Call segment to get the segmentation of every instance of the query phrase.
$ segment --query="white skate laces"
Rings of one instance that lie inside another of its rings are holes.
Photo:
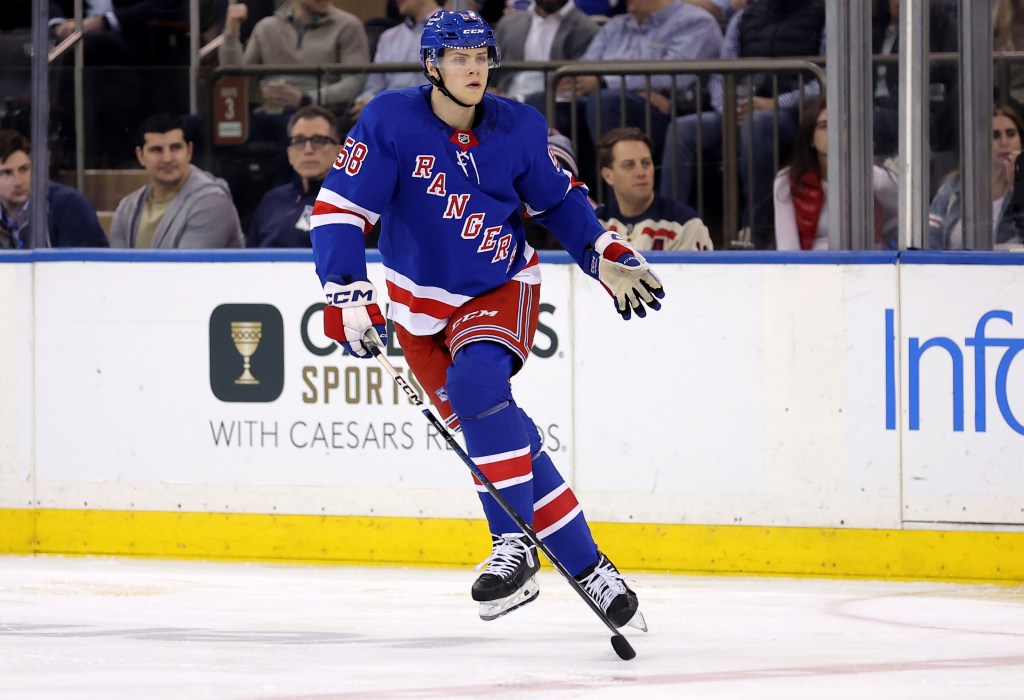
[[[484,620],[493,620],[536,599],[539,594],[539,588],[535,575],[540,567],[532,543],[526,540],[523,533],[492,535],[492,553],[474,569],[487,568],[477,579],[471,588],[472,598],[479,603],[479,616]]]
[[[578,581],[605,612],[609,607],[616,596],[627,593],[624,576],[614,569],[606,558],[602,557],[600,562],[589,575]]]
[[[648,628],[642,614],[639,610],[639,603],[636,595],[626,584],[627,580],[604,554],[599,553],[598,563],[575,578],[588,595],[592,598],[605,613],[612,624],[616,627],[627,625],[646,632]]]
[[[524,554],[528,568],[533,568],[535,564],[533,548],[520,540],[525,539],[525,534],[519,533],[512,533],[495,536],[491,554],[474,568],[474,571],[478,571],[486,566],[488,573],[504,578],[511,576],[518,567]]]

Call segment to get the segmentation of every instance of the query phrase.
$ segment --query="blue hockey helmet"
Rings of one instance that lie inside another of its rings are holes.
[[[436,62],[444,48],[457,48],[468,49],[486,47],[495,68],[500,64],[500,51],[496,43],[494,31],[484,19],[476,12],[471,10],[457,11],[438,10],[427,19],[421,38],[420,56],[423,69],[427,72],[427,61]]]

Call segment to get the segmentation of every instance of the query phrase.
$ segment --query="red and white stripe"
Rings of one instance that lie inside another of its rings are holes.
[[[574,494],[564,482],[545,496],[536,501],[534,505],[534,520],[533,527],[538,537],[542,539],[558,531],[581,513],[581,508]]]
[[[390,303],[390,315],[393,320],[401,325],[414,335],[432,335],[444,328],[453,313],[473,297],[452,293],[440,287],[420,285],[394,270],[386,267],[385,274]]]
[[[310,217],[310,224],[312,228],[334,224],[345,224],[352,225],[360,229],[364,234],[368,234],[379,219],[379,214],[370,210],[357,205],[341,195],[322,187]]]
[[[522,448],[510,451],[489,455],[472,457],[473,462],[477,465],[494,487],[499,490],[531,481],[533,477],[532,470],[532,462],[529,444]],[[486,492],[485,488],[474,474],[474,481],[479,492]]]
[[[523,354],[528,340],[530,314],[536,287],[529,284],[520,284],[520,289],[518,309],[514,327],[508,328],[494,324],[486,324],[470,325],[464,330],[456,332],[447,341],[453,357],[468,343],[483,341],[495,342],[508,347],[525,362]]]
[[[512,279],[527,284],[541,284],[541,273],[539,265],[539,258],[537,252],[529,243],[524,241],[524,250],[523,255],[527,262],[523,269],[516,273]]]

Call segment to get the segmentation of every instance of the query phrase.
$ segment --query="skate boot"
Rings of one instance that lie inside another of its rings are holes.
[[[472,599],[480,603],[479,614],[484,621],[493,620],[536,599],[539,594],[539,586],[535,578],[539,566],[535,546],[521,533],[492,535],[492,554],[477,566],[476,571],[486,566],[485,572],[479,576],[472,586]]]
[[[625,579],[607,557],[598,551],[598,562],[574,577],[605,613],[614,626],[618,628],[627,625],[646,632],[647,626],[639,607],[637,596],[625,583]]]

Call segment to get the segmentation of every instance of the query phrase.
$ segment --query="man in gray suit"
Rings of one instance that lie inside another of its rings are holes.
[[[599,29],[595,21],[577,9],[574,3],[568,0],[535,0],[532,10],[507,14],[496,26],[496,39],[504,61],[568,61],[580,59]],[[545,92],[545,77],[542,71],[530,71],[508,72],[502,71],[497,80],[495,91],[525,102],[527,96]],[[529,102],[544,103],[542,97]]]

